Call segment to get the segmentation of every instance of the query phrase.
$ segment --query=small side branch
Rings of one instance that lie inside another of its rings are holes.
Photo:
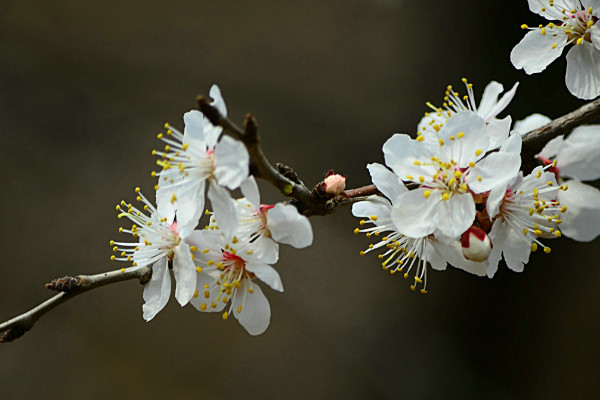
[[[32,328],[40,317],[61,304],[78,295],[99,287],[118,282],[134,279],[139,279],[142,284],[146,283],[150,280],[152,272],[151,266],[135,267],[123,270],[119,270],[93,275],[79,275],[75,277],[67,277],[56,279],[45,285],[48,289],[59,291],[60,293],[42,303],[29,311],[1,324],[0,325],[0,332],[4,332],[0,339],[0,343],[12,341],[20,337]]]

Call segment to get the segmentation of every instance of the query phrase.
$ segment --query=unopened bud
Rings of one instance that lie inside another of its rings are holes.
[[[487,260],[490,255],[492,248],[492,244],[487,234],[481,229],[477,227],[471,226],[468,230],[463,233],[461,237],[462,252],[466,259],[476,262],[481,262]]]
[[[346,177],[342,176],[338,174],[332,174],[325,178],[323,182],[323,186],[327,194],[333,195],[337,195],[343,192],[345,188]]]

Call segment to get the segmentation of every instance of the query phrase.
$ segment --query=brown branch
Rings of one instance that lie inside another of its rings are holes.
[[[48,289],[60,291],[60,293],[42,303],[29,311],[22,314],[12,319],[0,324],[0,333],[4,332],[0,339],[0,343],[12,341],[20,337],[32,328],[40,317],[59,305],[76,296],[93,289],[114,283],[138,278],[143,285],[150,280],[152,272],[151,266],[146,266],[119,270],[93,275],[79,275],[75,277],[67,277],[56,279],[45,285]]]

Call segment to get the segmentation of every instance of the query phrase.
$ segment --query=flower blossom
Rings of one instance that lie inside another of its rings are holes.
[[[574,96],[584,99],[592,99],[600,95],[600,27],[597,23],[600,9],[600,2],[596,0],[528,0],[530,10],[551,21],[557,21],[531,28],[524,24],[521,29],[529,29],[525,36],[513,49],[510,56],[512,64],[518,69],[524,69],[527,74],[539,73],[562,54],[563,49],[570,44],[574,44],[567,54],[567,68],[565,81],[568,89]]]
[[[400,196],[408,191],[400,179],[383,165],[374,163],[367,166],[373,182],[379,190],[387,199],[377,195],[369,196],[366,200],[355,203],[352,207],[353,216],[367,218],[359,222],[362,228],[356,228],[354,234],[365,233],[367,237],[381,237],[378,243],[369,245],[368,249],[359,253],[362,255],[382,249],[383,253],[378,256],[382,263],[383,269],[391,273],[404,272],[404,278],[408,278],[412,273],[414,281],[410,286],[413,291],[418,290],[422,293],[427,293],[427,262],[436,270],[444,270],[447,262],[435,252],[435,247],[438,243],[431,235],[418,238],[412,238],[402,235],[392,220],[392,209]]]
[[[254,252],[250,242],[234,236],[229,240],[220,230],[210,229],[193,232],[189,238],[189,242],[197,247],[195,254],[195,262],[200,265],[196,266],[197,273],[196,292],[190,302],[198,310],[204,312],[221,312],[229,303],[229,308],[221,314],[225,320],[232,314],[251,335],[258,335],[264,332],[269,325],[271,313],[269,303],[254,279],[258,278],[276,291],[283,292],[283,286],[278,273],[266,262],[260,259]]]
[[[486,131],[486,122],[472,111],[463,111],[453,116],[437,133],[438,146],[427,145],[421,134],[415,141],[407,135],[396,134],[385,143],[383,148],[386,164],[403,180],[412,182],[418,185],[417,189],[401,194],[392,210],[392,219],[395,225],[402,228],[402,233],[413,238],[423,237],[433,233],[437,238],[447,243],[454,241],[473,223],[475,216],[475,203],[473,195],[487,192],[514,179],[520,167],[520,155],[509,152],[500,152],[492,153],[484,157],[490,148],[490,141]]]
[[[247,150],[242,143],[228,136],[224,136],[219,140],[222,128],[213,126],[199,111],[190,111],[184,115],[185,129],[183,134],[167,125],[166,135],[161,134],[157,136],[166,143],[164,151],[154,151],[153,154],[163,157],[156,162],[164,169],[156,175],[160,176],[157,188],[157,203],[170,213],[176,213],[177,221],[181,232],[186,235],[190,234],[195,228],[204,209],[205,201],[205,187],[208,182],[208,196],[215,214],[218,218],[221,228],[231,233],[235,230],[237,219],[235,206],[229,194],[225,188],[236,189],[248,175],[249,157]],[[226,117],[227,111],[218,87],[214,84],[210,91],[210,95],[214,100],[213,105]]]
[[[428,134],[433,133],[438,130],[453,116],[462,111],[472,111],[485,120],[487,133],[490,138],[490,149],[496,148],[500,146],[506,138],[511,124],[511,116],[500,119],[496,118],[507,106],[513,98],[516,92],[518,86],[518,82],[498,100],[498,96],[504,91],[503,85],[494,81],[490,82],[485,88],[479,105],[477,105],[473,89],[473,84],[469,83],[465,77],[462,80],[466,87],[468,93],[462,97],[450,84],[446,90],[442,107],[436,107],[428,101],[426,105],[434,111],[432,112],[427,112],[418,125],[418,130],[425,135],[426,140],[431,138],[433,142],[437,142],[437,137]]]
[[[238,212],[239,217],[237,235],[250,241],[254,247],[254,252],[266,262],[273,263],[277,262],[279,249],[278,243],[288,244],[296,248],[302,248],[310,246],[313,240],[313,232],[308,218],[300,214],[294,206],[288,204],[266,205],[260,203],[260,196],[255,179],[250,176],[241,185],[241,190],[245,197],[237,200]]]
[[[168,264],[172,260],[173,270],[176,281],[175,297],[182,306],[186,305],[192,297],[196,288],[196,272],[190,250],[195,250],[187,244],[178,230],[178,224],[174,222],[172,217],[166,217],[161,207],[156,208],[141,194],[140,189],[136,187],[137,200],[143,204],[143,211],[123,201],[116,207],[119,218],[126,217],[134,223],[130,229],[119,228],[120,232],[131,234],[135,238],[139,238],[138,243],[110,241],[113,251],[120,255],[112,255],[111,260],[132,262],[134,267],[140,267],[152,265],[152,276],[150,281],[144,285],[143,297],[145,302],[143,306],[143,316],[146,321],[153,319],[156,314],[164,308],[170,296],[171,290],[171,281]],[[150,215],[144,213],[149,211]]]

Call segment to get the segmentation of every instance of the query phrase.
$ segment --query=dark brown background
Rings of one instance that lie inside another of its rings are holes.
[[[109,239],[118,237],[114,206],[121,198],[132,200],[135,185],[151,194],[154,139],[166,120],[181,128],[183,113],[193,107],[196,94],[207,93],[212,82],[219,82],[233,118],[239,122],[249,110],[258,118],[265,148],[272,161],[288,162],[310,185],[318,182],[330,167],[348,175],[349,187],[369,183],[365,163],[382,161],[381,146],[393,132],[413,133],[428,99],[440,105],[444,88],[467,75],[479,96],[488,80],[497,79],[508,88],[517,80],[522,82],[510,112],[516,120],[538,111],[556,117],[581,105],[564,89],[564,57],[543,74],[529,77],[511,67],[508,53],[523,35],[518,25],[539,22],[523,1],[507,2],[367,0],[309,1],[51,1],[0,1],[0,166],[2,170],[1,226],[0,319],[8,319],[51,296],[42,284],[58,276],[100,272],[120,266],[109,262]],[[0,346],[0,398],[91,399],[129,398],[226,399],[322,398],[367,399],[400,398],[593,398],[599,396],[599,297],[598,242],[584,245],[565,239],[553,244],[553,255],[536,254],[522,275],[501,268],[493,281],[452,269],[431,275],[428,296],[412,293],[403,278],[382,273],[376,257],[358,257],[368,241],[351,233],[358,222],[344,209],[335,215],[312,219],[316,244],[302,252],[284,246],[278,267],[286,289],[284,295],[265,289],[273,311],[271,327],[260,337],[249,337],[237,322],[179,307],[174,300],[150,323],[143,322],[141,287],[135,282],[119,283],[76,298],[44,317],[33,330],[17,342]],[[267,189],[262,196],[273,201],[280,198]]]

